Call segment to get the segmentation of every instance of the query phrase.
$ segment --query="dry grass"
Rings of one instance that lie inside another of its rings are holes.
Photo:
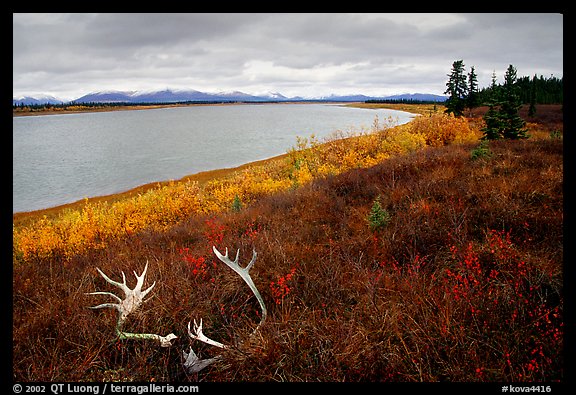
[[[260,198],[238,212],[192,216],[162,231],[144,231],[110,242],[106,249],[89,250],[70,259],[36,258],[16,267],[13,274],[13,377],[15,381],[77,381],[126,380],[189,381],[563,381],[563,144],[561,139],[490,142],[491,157],[471,160],[475,143],[428,148],[385,160],[374,166],[316,179],[300,188]],[[148,260],[149,268],[145,286],[157,282],[148,302],[126,324],[126,331],[166,334],[172,332],[179,336],[172,348],[161,348],[153,342],[118,341],[114,335],[115,311],[89,309],[106,297],[85,294],[96,290],[116,291],[97,274],[96,266],[116,280],[124,270],[130,285],[134,284],[133,270],[140,272]],[[241,262],[247,263],[254,247],[259,257],[251,273],[267,304],[269,318],[253,340],[241,343],[258,322],[258,303],[242,281],[210,252],[212,244],[220,248],[239,249]],[[186,323],[203,317],[205,333],[213,339],[238,346],[226,352],[223,361],[191,376],[183,373],[181,352],[191,345],[202,358],[212,356],[219,351],[187,338]],[[390,224],[378,232],[371,231],[366,218],[376,197],[391,216]]]

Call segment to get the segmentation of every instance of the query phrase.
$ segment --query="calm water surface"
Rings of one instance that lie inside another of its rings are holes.
[[[413,119],[413,114],[386,109],[370,110],[323,104],[267,104],[262,105],[198,106],[143,110],[19,117],[13,117],[13,212],[36,210],[72,202],[84,198],[121,192],[146,183],[179,178],[202,171],[230,167],[282,154],[295,145],[297,136],[308,137],[313,133],[318,137],[328,136],[336,130],[347,131],[370,130],[377,115],[381,124],[391,116],[398,125]]]

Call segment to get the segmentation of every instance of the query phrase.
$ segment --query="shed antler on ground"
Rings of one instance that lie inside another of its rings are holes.
[[[131,289],[127,286],[125,274],[122,272],[123,281],[120,283],[112,280],[97,268],[97,270],[104,279],[109,283],[121,289],[124,293],[124,300],[110,292],[93,292],[88,295],[107,295],[111,296],[119,302],[117,303],[106,303],[91,307],[92,309],[109,308],[116,309],[119,313],[116,329],[116,333],[120,339],[155,340],[159,341],[162,347],[170,347],[172,341],[178,337],[171,333],[166,336],[162,336],[155,334],[139,334],[124,332],[121,329],[128,316],[138,308],[143,303],[146,296],[156,285],[155,281],[150,287],[143,291],[142,288],[148,265],[148,261],[140,277],[134,272],[137,282],[135,288]]]
[[[255,262],[258,254],[253,249],[253,255],[251,260],[246,267],[242,268],[239,264],[239,249],[233,262],[228,256],[228,251],[227,247],[224,256],[213,245],[213,251],[219,260],[223,262],[238,274],[246,283],[254,294],[260,305],[262,312],[260,322],[251,334],[256,333],[266,320],[267,314],[267,310],[263,299],[252,279],[249,273]],[[209,365],[221,359],[221,356],[208,359],[200,360],[191,348],[189,353],[183,352],[184,357],[186,360],[184,365],[189,373],[197,372]],[[230,347],[206,337],[202,331],[202,318],[198,325],[194,319],[194,331],[191,331],[189,321],[188,328],[188,333],[191,338],[219,348],[226,349]]]

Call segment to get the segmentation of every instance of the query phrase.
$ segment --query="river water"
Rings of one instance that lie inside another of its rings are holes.
[[[381,124],[391,116],[396,125],[410,121],[415,115],[406,112],[384,109],[360,109],[331,104],[248,104],[244,105],[194,106],[154,109],[19,117],[13,117],[13,212],[31,211],[73,202],[84,198],[121,192],[147,183],[181,178],[186,175],[208,170],[232,167],[282,154],[296,145],[296,136],[307,137],[313,134],[321,138],[339,130],[344,132],[370,130],[377,116]]]

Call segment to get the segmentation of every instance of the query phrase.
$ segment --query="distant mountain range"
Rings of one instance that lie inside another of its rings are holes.
[[[13,98],[13,105],[18,105],[22,104],[27,105],[31,105],[54,104],[63,104],[64,102],[52,96],[42,95],[35,97],[22,97],[17,99]]]
[[[103,91],[91,93],[70,101],[63,101],[51,96],[44,95],[36,97],[29,97],[13,98],[13,105],[67,104],[72,103],[167,103],[190,102],[268,102],[273,101],[277,102],[290,101],[329,101],[352,102],[372,100],[408,100],[444,102],[448,97],[439,95],[418,93],[394,95],[383,97],[368,96],[359,94],[355,95],[334,95],[309,98],[297,97],[287,97],[277,92],[273,92],[262,95],[253,95],[237,91],[230,92],[210,93],[193,90],[167,90],[143,92],[137,91]]]

